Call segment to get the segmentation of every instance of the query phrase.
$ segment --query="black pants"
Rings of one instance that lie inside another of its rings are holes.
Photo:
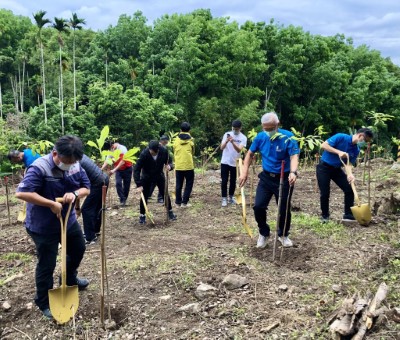
[[[102,197],[102,185],[93,185],[90,189],[90,194],[87,196],[81,209],[82,211],[82,215],[86,240],[90,241],[95,238],[96,234],[100,232],[101,224]],[[105,184],[108,188],[108,176],[105,181]]]
[[[221,196],[223,197],[227,197],[227,190],[228,178],[230,175],[229,188],[229,196],[233,196],[235,191],[236,183],[236,175],[237,177],[236,171],[236,167],[233,167],[226,164],[221,164]]]
[[[156,182],[150,181],[144,181],[143,184],[143,194],[147,205],[147,203],[148,199],[150,190],[153,183],[158,187],[162,196],[163,197],[164,197],[165,185],[165,179],[164,175],[162,175],[157,178]],[[168,194],[167,202],[164,202],[164,205],[166,205],[169,211],[172,209],[170,197]],[[144,205],[142,200],[140,200],[140,214],[145,214],[145,210]]]
[[[340,168],[335,168],[324,163],[319,163],[316,168],[316,172],[318,184],[320,191],[320,203],[322,215],[325,218],[329,217],[330,183],[331,180],[337,184],[340,189],[344,192],[344,215],[352,215],[351,208],[354,204],[354,194],[352,190],[351,185],[348,183],[347,176],[344,171]]]
[[[119,197],[120,201],[120,203],[124,203],[127,199],[129,194],[131,181],[132,178],[133,166],[129,167],[124,170],[118,170],[115,172],[116,184],[117,193]]]
[[[176,170],[176,198],[175,203],[178,204],[187,204],[189,200],[192,190],[194,182],[194,170]],[[182,195],[182,191],[184,180],[186,180],[185,188],[183,194],[183,198]]]
[[[151,197],[153,193],[156,186],[156,182],[153,182],[151,185],[149,193],[149,196],[147,197]],[[159,190],[158,193],[157,198],[158,200],[163,199],[164,199],[164,197],[161,193],[160,188],[157,189]]]
[[[31,232],[27,228],[27,231],[33,240],[36,246],[37,256],[38,260],[35,273],[36,291],[35,303],[41,310],[49,308],[48,290],[53,288],[53,277],[58,251],[58,246],[61,241],[61,234],[39,234]],[[72,226],[67,229],[67,276],[67,285],[72,285],[76,284],[77,270],[83,257],[85,250],[85,242],[79,222],[75,222]],[[54,226],[54,228],[60,228],[60,226]]]
[[[268,173],[264,171],[258,175],[260,180],[256,191],[255,202],[253,208],[260,234],[264,236],[270,236],[270,229],[267,221],[266,210],[273,195],[278,204],[279,193],[280,175],[272,176]],[[284,174],[283,188],[281,202],[278,236],[288,236],[291,224],[291,199],[293,190],[289,190],[288,173]],[[286,210],[287,212],[287,219],[286,216]],[[286,221],[286,228],[285,225],[285,219]]]

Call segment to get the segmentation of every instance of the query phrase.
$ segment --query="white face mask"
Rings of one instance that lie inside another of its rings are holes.
[[[76,163],[72,164],[65,164],[61,162],[56,166],[60,169],[64,171],[66,171],[70,170],[70,168]]]
[[[274,130],[270,131],[264,131],[270,138],[274,136],[277,132],[277,130]]]

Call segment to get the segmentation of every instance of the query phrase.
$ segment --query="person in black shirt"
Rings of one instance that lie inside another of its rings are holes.
[[[164,167],[165,165],[170,172],[173,168],[173,163],[166,148],[160,145],[159,141],[155,140],[149,142],[149,144],[147,148],[142,151],[134,168],[134,180],[137,186],[138,193],[143,192],[146,203],[147,202],[152,184],[156,184],[159,189],[162,196],[164,197],[165,183]],[[169,220],[176,220],[176,216],[172,210],[170,198],[168,194],[167,202],[163,202],[167,206],[169,213]],[[140,200],[140,214],[139,223],[143,224],[146,223],[145,209],[142,200]]]

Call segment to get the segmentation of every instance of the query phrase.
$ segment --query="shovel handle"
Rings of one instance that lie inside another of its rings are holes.
[[[355,185],[353,180],[350,184],[353,191],[355,200],[357,205],[360,206],[360,201]],[[347,158],[347,164],[345,164],[343,160],[339,157],[345,169],[347,176],[351,175],[352,173],[351,168],[349,162],[349,158]]]

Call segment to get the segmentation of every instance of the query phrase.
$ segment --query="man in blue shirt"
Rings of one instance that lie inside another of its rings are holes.
[[[350,163],[355,164],[361,147],[373,139],[373,132],[367,128],[361,128],[353,135],[341,133],[336,134],[324,142],[321,147],[324,151],[322,155],[321,160],[316,169],[317,179],[320,191],[320,204],[322,213],[321,220],[324,223],[328,222],[330,216],[329,209],[330,187],[330,181],[333,180],[344,193],[344,213],[342,221],[350,222],[355,220],[350,208],[354,205],[354,194],[350,183],[355,180],[354,175],[348,176],[342,169],[341,157],[345,163],[349,159]]]
[[[24,163],[25,168],[29,167],[35,160],[41,157],[41,156],[38,152],[34,153],[31,149],[27,148],[21,152],[17,150],[11,150],[8,155],[8,159],[13,163]]]
[[[77,198],[82,198],[88,195],[90,191],[90,181],[78,161],[83,157],[83,145],[80,139],[74,136],[62,136],[56,143],[54,149],[51,153],[36,160],[28,169],[24,178],[18,187],[16,197],[27,202],[27,214],[25,224],[26,230],[35,243],[38,259],[35,276],[36,286],[36,293],[35,302],[45,317],[51,319],[52,317],[49,307],[48,290],[53,288],[53,273],[56,265],[56,261],[61,235],[60,217],[65,218],[69,204]],[[72,210],[67,224],[67,286],[78,285],[78,289],[84,289],[90,284],[88,280],[77,277],[77,271],[85,251],[85,242],[81,228],[76,218],[75,210]],[[62,196],[64,205],[54,200]]]
[[[284,182],[281,202],[279,228],[278,232],[279,240],[284,247],[290,247],[294,245],[288,236],[291,222],[291,210],[290,202],[293,191],[288,189],[296,183],[297,175],[299,148],[297,141],[292,138],[293,134],[289,131],[278,128],[279,124],[279,120],[275,112],[270,112],[263,115],[261,120],[263,131],[259,133],[253,141],[245,158],[242,172],[239,180],[242,187],[247,180],[249,167],[255,152],[261,153],[263,170],[259,175],[259,182],[256,193],[255,202],[253,208],[259,231],[259,236],[257,244],[257,248],[264,248],[267,244],[267,240],[270,234],[270,228],[267,222],[266,213],[267,207],[273,195],[278,203],[281,166],[283,160],[285,161],[284,170]]]

